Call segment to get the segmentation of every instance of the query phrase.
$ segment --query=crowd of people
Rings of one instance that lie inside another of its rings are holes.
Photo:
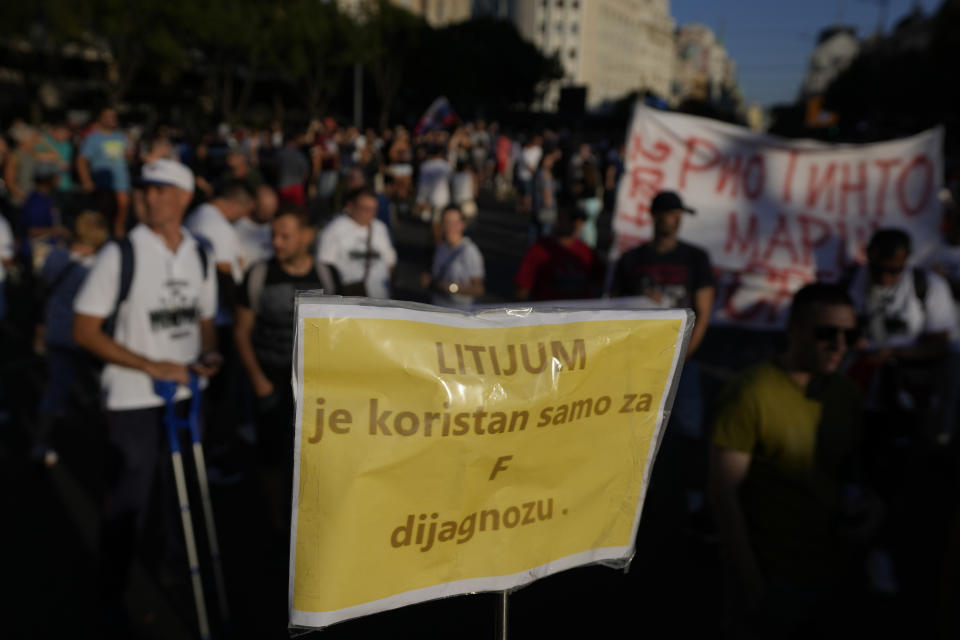
[[[937,596],[956,594],[956,534],[921,538],[911,526],[911,496],[928,490],[920,468],[933,457],[954,464],[960,328],[960,215],[952,202],[946,206],[944,247],[932,269],[910,266],[911,237],[900,229],[879,229],[869,243],[866,265],[854,266],[841,282],[808,284],[795,295],[782,348],[773,358],[742,372],[712,404],[706,401],[697,360],[709,329],[716,288],[709,253],[678,238],[684,216],[696,214],[680,193],[661,191],[652,201],[653,239],[605,265],[599,216],[608,211],[624,166],[623,146],[582,142],[548,131],[514,136],[481,121],[446,129],[366,131],[325,118],[296,131],[223,126],[194,138],[171,126],[146,132],[120,128],[116,110],[104,107],[88,125],[60,122],[38,128],[17,120],[0,141],[3,186],[0,222],[0,313],[6,344],[46,360],[35,400],[0,388],[1,401],[30,432],[32,457],[41,466],[58,464],[54,434],[58,421],[81,405],[103,418],[107,466],[101,535],[100,585],[108,624],[123,637],[123,595],[157,475],[169,494],[170,466],[164,463],[163,401],[153,389],[155,380],[178,381],[177,411],[188,412],[191,378],[203,380],[206,437],[229,451],[211,468],[211,479],[230,482],[229,445],[237,439],[256,444],[261,493],[280,541],[290,524],[294,400],[290,386],[294,300],[297,291],[320,289],[329,294],[390,298],[398,259],[395,235],[399,219],[422,227],[434,251],[419,280],[425,297],[437,305],[469,307],[487,294],[484,255],[468,233],[477,222],[480,196],[511,202],[529,228],[528,246],[513,280],[515,300],[543,301],[628,296],[651,306],[692,308],[697,316],[667,433],[653,477],[640,539],[674,535],[709,504],[727,573],[724,627],[732,637],[787,637],[823,631],[855,609],[837,605],[840,597],[871,588],[888,594],[909,585],[916,543],[937,543],[944,569]],[[174,506],[165,511],[166,567],[186,567]],[[954,503],[942,521],[958,516]]]

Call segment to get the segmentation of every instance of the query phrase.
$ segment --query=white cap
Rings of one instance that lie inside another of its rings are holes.
[[[194,189],[194,174],[186,165],[176,161],[167,159],[159,159],[143,165],[140,184],[152,184],[171,185],[192,193]]]

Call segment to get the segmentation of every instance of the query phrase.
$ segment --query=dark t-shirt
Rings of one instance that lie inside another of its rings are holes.
[[[692,307],[695,292],[704,287],[714,286],[713,272],[708,255],[701,248],[680,241],[674,249],[665,253],[657,253],[649,242],[625,253],[620,259],[616,268],[610,294],[617,296],[632,296],[649,295],[650,290],[662,293],[664,305],[671,307]]]
[[[316,270],[312,269],[303,275],[291,275],[283,270],[276,258],[271,258],[267,263],[267,270],[263,286],[255,308],[251,308],[250,291],[251,274],[256,266],[247,271],[237,302],[242,306],[252,309],[256,316],[252,337],[253,346],[259,363],[269,377],[270,373],[288,374],[292,363],[295,294],[299,291],[323,288]]]

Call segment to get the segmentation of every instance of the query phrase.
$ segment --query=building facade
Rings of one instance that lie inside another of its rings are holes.
[[[861,45],[854,28],[845,26],[834,26],[825,29],[819,34],[817,44],[812,53],[801,89],[801,99],[805,99],[823,94],[832,81],[844,70],[848,67],[860,51]]]
[[[650,91],[665,99],[669,97],[673,79],[675,22],[671,16],[668,0],[516,0],[512,2],[494,2],[482,3],[494,8],[498,15],[512,20],[522,35],[547,55],[556,55],[563,66],[564,77],[547,88],[541,109],[555,110],[562,86],[585,86],[587,90],[587,108],[595,108],[606,102],[617,100],[634,91]]]
[[[721,42],[710,28],[703,24],[691,23],[680,27],[677,31],[676,42],[676,55],[674,77],[671,92],[671,102],[676,106],[687,100],[693,100],[729,107],[738,99],[739,93],[736,72],[736,65]]]
[[[422,17],[432,26],[437,28],[471,19],[473,7],[473,0],[391,0],[392,4],[402,7]]]

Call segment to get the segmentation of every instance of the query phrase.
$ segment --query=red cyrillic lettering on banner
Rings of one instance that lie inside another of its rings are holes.
[[[831,228],[827,223],[817,218],[801,214],[798,217],[801,229],[801,260],[803,266],[809,266],[812,262],[813,250],[822,245],[830,239],[831,235]],[[811,233],[812,227],[816,227],[819,233],[815,236]]]
[[[790,255],[790,262],[795,265],[798,261],[797,253],[790,235],[790,229],[787,217],[782,213],[777,215],[777,221],[776,226],[767,246],[766,250],[762,257],[763,262],[768,263],[772,255],[776,249],[782,248],[788,251]]]
[[[844,163],[842,166],[842,174],[840,190],[840,216],[846,215],[847,207],[847,198],[849,194],[855,193],[858,199],[860,216],[867,216],[867,190],[868,186],[866,172],[866,163],[862,161],[856,163],[857,175],[857,181],[852,183],[850,179],[851,167],[850,163]]]
[[[875,216],[878,220],[882,218],[885,212],[885,204],[887,188],[889,183],[890,171],[893,167],[901,161],[898,157],[889,159],[880,159],[874,160],[874,164],[881,169],[881,177],[878,186],[875,207]]]
[[[747,254],[751,260],[755,260],[759,252],[758,235],[757,227],[758,225],[758,219],[756,215],[750,215],[745,234],[741,236],[738,223],[738,214],[734,211],[730,211],[728,219],[728,225],[727,236],[724,249],[728,254],[736,250],[741,255]]]
[[[898,202],[904,214],[910,218],[920,214],[927,205],[932,194],[934,175],[933,163],[925,154],[917,154],[901,172],[897,182],[896,194]],[[919,191],[921,195],[918,203],[913,207],[908,201],[908,188],[907,181],[916,167],[922,167],[925,172],[923,187]]]
[[[661,169],[653,167],[646,167],[640,166],[632,169],[630,175],[629,195],[631,199],[639,199],[637,207],[638,212],[646,214],[649,210],[649,204],[653,197],[661,190],[664,178],[664,174]]]
[[[835,163],[830,162],[823,174],[823,176],[818,178],[819,168],[818,164],[811,164],[809,170],[809,175],[806,205],[808,208],[815,207],[821,193],[826,191],[827,195],[827,203],[825,207],[827,211],[833,211],[834,205],[834,182],[836,167]]]
[[[682,164],[679,177],[679,187],[681,190],[685,188],[687,175],[689,171],[706,171],[716,166],[721,159],[721,156],[717,148],[709,142],[701,138],[691,137],[686,141],[686,152]],[[698,146],[708,150],[713,156],[709,161],[701,164],[694,164],[692,160]]]
[[[740,156],[728,156],[723,159],[715,189],[717,194],[722,194],[729,179],[730,185],[730,196],[734,198],[737,196],[740,178],[742,160]]]
[[[668,158],[672,150],[670,145],[666,142],[662,140],[658,140],[653,146],[651,150],[643,148],[643,141],[642,137],[638,132],[631,137],[630,156],[631,161],[636,161],[639,156],[656,163],[662,163]]]
[[[638,202],[634,214],[630,219],[637,227],[644,227],[651,223],[651,219],[649,211],[649,203]]]
[[[792,188],[792,184],[795,170],[797,155],[797,151],[792,149],[789,153],[789,158],[786,173],[784,185],[783,200],[787,203],[791,202]]]
[[[765,183],[765,167],[762,155],[754,154],[747,162],[743,172],[744,191],[750,200],[755,200],[762,193]],[[751,176],[755,176],[752,181],[754,185],[751,185]]]

